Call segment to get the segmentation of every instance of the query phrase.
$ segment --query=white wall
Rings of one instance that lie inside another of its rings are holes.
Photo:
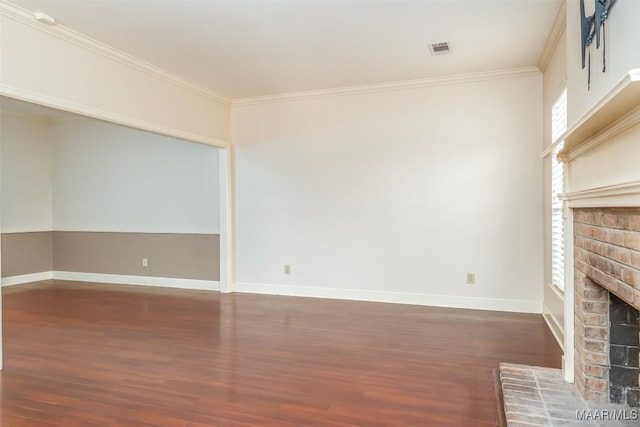
[[[219,233],[218,149],[206,145],[187,142],[93,120],[76,119],[54,123],[51,130],[53,148],[53,230],[76,231],[99,231],[173,233]]]
[[[0,94],[169,135],[196,141],[215,144],[229,140],[230,124],[230,108],[229,103],[202,89],[67,29],[60,25],[52,26],[36,22],[31,14],[4,3],[0,3],[0,35],[2,58],[0,62]]]
[[[45,120],[0,111],[0,144],[1,154],[0,175],[2,201],[1,230],[4,233],[42,231],[50,231],[52,227],[52,190],[51,186],[52,170],[52,155],[49,137],[49,126]]]
[[[541,311],[543,266],[542,170],[539,157],[542,140],[542,77],[534,76],[446,86],[233,107],[233,137],[236,153],[237,286],[239,290],[364,299],[522,311]],[[477,285],[466,285],[466,272],[476,272]],[[291,264],[292,275],[283,275],[283,264]]]
[[[637,44],[640,39],[640,26],[638,22],[640,15],[640,1],[634,0],[618,0],[611,12],[606,27],[607,71],[602,73],[602,64],[603,46],[596,50],[595,43],[591,48],[591,90],[587,89],[588,64],[583,71],[581,67],[580,20],[579,0],[567,0],[567,41],[568,111],[569,125],[577,121],[614,86],[619,82],[630,69],[640,68],[640,49]],[[593,13],[594,2],[586,1],[587,15]]]

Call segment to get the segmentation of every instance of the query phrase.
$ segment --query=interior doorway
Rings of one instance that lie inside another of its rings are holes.
[[[227,147],[218,147],[124,126],[9,98],[0,98],[1,120],[0,183],[2,189],[0,200],[0,273],[3,287],[49,279],[59,279],[230,291],[229,220],[229,155]]]

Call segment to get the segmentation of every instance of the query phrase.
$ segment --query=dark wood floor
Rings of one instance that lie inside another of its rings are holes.
[[[492,372],[500,361],[559,367],[561,352],[540,316],[374,303],[190,291],[50,281],[39,284],[4,288],[5,369],[0,375],[0,426],[40,427],[147,426],[178,427],[229,426],[394,426],[495,426],[497,418]]]

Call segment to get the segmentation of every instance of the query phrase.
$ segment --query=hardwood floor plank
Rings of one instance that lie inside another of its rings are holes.
[[[560,367],[561,351],[540,315],[519,314],[347,301],[241,294],[230,294],[147,287],[52,281],[3,288],[5,369],[0,375],[0,425],[27,427],[121,426],[134,427],[245,427],[249,426],[388,427],[407,426],[468,427],[495,426],[498,421],[492,371],[501,362]]]

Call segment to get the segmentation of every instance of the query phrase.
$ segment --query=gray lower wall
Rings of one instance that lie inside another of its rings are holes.
[[[87,232],[77,232],[55,231],[53,242],[53,266],[55,271],[62,271],[177,278],[207,280],[219,280],[219,234],[171,234],[137,233]],[[148,267],[142,267],[142,257],[148,258]]]
[[[1,237],[2,263],[2,277],[8,277],[50,271],[53,269],[52,257],[53,237],[53,233],[50,231],[38,232],[3,233]]]
[[[215,234],[122,233],[104,232],[77,232],[56,231],[52,232],[22,233],[2,234],[2,276],[7,277],[53,270],[62,271],[109,274],[207,280],[219,280],[220,253],[219,235]],[[148,267],[142,267],[142,258],[148,258]]]

